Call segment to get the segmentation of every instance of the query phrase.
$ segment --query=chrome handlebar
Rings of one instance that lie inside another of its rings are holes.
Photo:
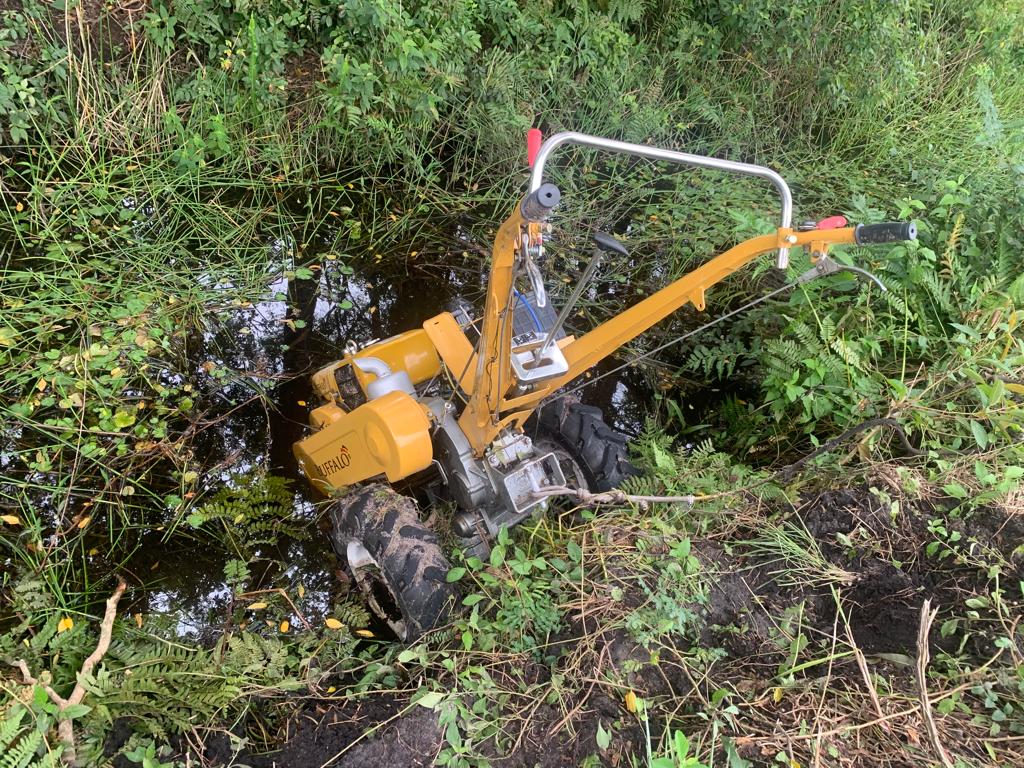
[[[531,173],[529,190],[531,194],[542,186],[545,163],[554,150],[565,144],[574,144],[592,147],[612,152],[637,156],[680,164],[720,170],[767,179],[772,182],[779,194],[782,205],[780,228],[790,229],[792,216],[792,196],[787,183],[778,173],[766,167],[625,142],[574,132],[560,132],[544,141],[535,159]],[[789,247],[780,247],[778,254],[777,267],[784,270],[788,265]]]

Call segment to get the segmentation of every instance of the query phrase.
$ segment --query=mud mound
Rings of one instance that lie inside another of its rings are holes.
[[[415,767],[432,765],[442,742],[442,732],[435,712],[415,706],[407,711],[407,700],[390,695],[380,695],[336,706],[321,704],[304,710],[290,724],[286,741],[279,752],[249,757],[244,761],[254,768],[318,768],[328,763],[343,768],[390,765]]]
[[[943,608],[961,607],[964,598],[989,592],[988,576],[979,565],[985,551],[1011,568],[1014,581],[1024,575],[1021,557],[1015,550],[1024,539],[1024,521],[993,509],[981,510],[967,521],[951,518],[945,508],[925,502],[884,503],[867,487],[826,491],[807,500],[788,515],[789,531],[806,532],[807,559],[781,562],[759,550],[738,562],[713,545],[701,551],[710,569],[719,571],[711,592],[706,615],[711,631],[704,640],[720,642],[733,658],[753,660],[766,655],[778,661],[784,654],[777,620],[798,605],[804,609],[800,617],[810,634],[830,638],[836,629],[838,609],[833,589],[841,595],[843,612],[857,646],[866,653],[914,655],[922,602],[926,599]],[[956,544],[945,545],[928,525],[937,520],[957,535]],[[956,637],[943,638],[936,628],[930,637],[934,651],[956,647]],[[750,540],[763,542],[764,531],[749,530]],[[798,569],[806,567],[809,573],[801,577]],[[833,575],[834,583],[821,583]]]

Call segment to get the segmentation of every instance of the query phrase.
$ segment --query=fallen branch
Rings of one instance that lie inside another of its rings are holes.
[[[21,672],[26,685],[40,685],[61,713],[75,705],[81,704],[86,692],[82,681],[103,658],[109,649],[111,641],[113,624],[116,617],[118,603],[126,588],[126,582],[119,578],[119,583],[106,603],[104,616],[100,625],[100,636],[95,649],[85,660],[77,676],[76,684],[72,692],[66,699],[60,696],[51,686],[39,682],[31,673],[25,660],[19,660],[13,663]],[[73,723],[73,718],[59,718],[58,734],[65,747],[61,757],[67,764],[72,766],[77,764]]]
[[[879,697],[868,667],[866,659],[863,653],[857,645],[848,621],[845,625],[845,629],[849,645],[852,649],[857,663],[874,708],[880,720],[879,725],[886,733],[891,732],[891,728],[885,720],[885,715],[882,709]]]
[[[929,644],[930,629],[939,609],[932,610],[930,599],[926,599],[922,605],[917,644],[917,661],[915,670],[919,696],[920,708],[929,738],[944,768],[954,768],[954,765],[941,742],[930,704],[926,679],[927,667],[930,659]]]
[[[617,489],[597,493],[593,493],[583,489],[560,486],[553,486],[533,491],[534,498],[544,498],[556,496],[568,496],[574,498],[583,504],[590,505],[635,503],[643,507],[652,503],[682,503],[692,506],[696,501],[712,498],[711,496],[697,496],[691,495],[673,496],[631,495]]]

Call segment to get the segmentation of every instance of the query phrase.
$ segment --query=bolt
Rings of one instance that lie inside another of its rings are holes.
[[[798,239],[796,235],[791,235],[785,236],[785,241],[790,244],[794,244],[796,243]]]

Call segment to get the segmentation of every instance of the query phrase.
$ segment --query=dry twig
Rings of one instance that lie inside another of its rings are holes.
[[[885,715],[882,709],[877,691],[872,679],[865,656],[856,643],[852,631],[848,622],[844,625],[849,645],[852,649],[866,687],[869,694],[875,710],[880,720],[880,727],[887,733],[891,731],[890,725],[884,720]]]
[[[915,669],[921,712],[929,738],[944,768],[954,768],[954,765],[941,742],[930,704],[927,688],[926,672],[930,658],[929,647],[929,637],[932,624],[938,612],[937,608],[932,611],[930,599],[926,599],[922,605],[917,644],[917,663]]]
[[[72,692],[66,699],[62,697],[50,686],[40,682],[31,675],[27,663],[23,660],[16,661],[15,665],[21,672],[26,685],[40,685],[61,712],[72,706],[81,704],[86,692],[82,679],[90,674],[97,664],[103,659],[109,648],[111,641],[113,624],[116,617],[118,603],[126,588],[126,582],[120,578],[118,585],[106,603],[105,613],[100,626],[100,637],[94,650],[85,660],[77,676],[76,684]],[[77,761],[72,717],[59,719],[58,734],[65,747],[62,758],[68,765],[76,765]]]

